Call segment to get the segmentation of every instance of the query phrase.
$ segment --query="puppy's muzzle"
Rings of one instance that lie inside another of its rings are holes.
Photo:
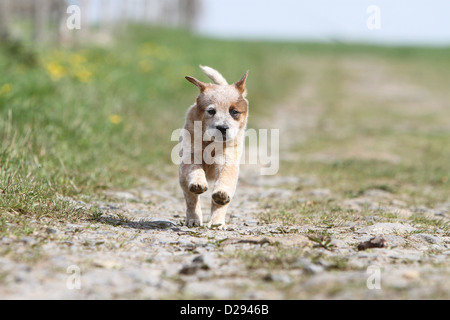
[[[228,125],[217,125],[214,129],[210,129],[208,130],[208,134],[211,138],[212,141],[220,141],[224,142],[230,139],[231,130]]]
[[[229,126],[227,125],[219,125],[215,127],[217,128],[216,129],[220,131],[220,132],[225,139],[227,131],[229,128]]]

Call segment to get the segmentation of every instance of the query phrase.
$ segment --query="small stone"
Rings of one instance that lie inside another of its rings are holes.
[[[76,224],[74,224],[68,223],[70,224],[66,224],[67,231],[72,232],[80,232],[84,230],[86,228],[82,225]]]
[[[185,248],[191,250],[195,248],[196,247],[190,240],[186,239],[181,239],[176,243],[180,246],[179,247]]]
[[[37,241],[35,238],[29,237],[24,237],[20,239],[21,242],[25,244],[33,246],[34,245],[38,242]]]
[[[400,236],[394,235],[385,235],[384,237],[388,243],[389,247],[389,248],[402,247],[406,245],[406,242],[404,238]]]
[[[56,229],[48,227],[46,230],[47,233],[50,234],[56,234],[60,232]]]
[[[420,277],[420,272],[417,270],[405,270],[402,274],[403,277],[411,280],[416,279]]]
[[[323,267],[319,265],[313,264],[309,264],[304,267],[303,270],[306,274],[315,274],[322,273],[324,271],[324,267]]]
[[[83,241],[83,245],[86,246],[96,246],[101,245],[105,243],[105,240],[103,239],[86,239]]]
[[[193,259],[193,263],[198,264],[199,264],[201,269],[204,270],[209,270],[213,268],[214,264],[214,262],[212,258],[209,254],[201,254]]]
[[[432,235],[419,233],[421,234],[415,234],[410,237],[411,239],[415,239],[422,242],[426,242],[430,244],[442,244],[443,242],[443,240],[438,237]]]
[[[192,264],[188,265],[184,265],[179,272],[180,274],[185,275],[192,275],[196,273],[199,269],[199,266],[195,264]]]
[[[109,260],[95,260],[93,263],[93,265],[100,268],[111,269],[120,269],[121,267],[121,265],[115,261]]]
[[[142,225],[148,228],[163,229],[164,229],[170,228],[175,226],[177,225],[173,222],[168,220],[154,220],[152,221],[141,221]]]
[[[246,226],[257,226],[259,225],[259,221],[257,220],[247,219],[249,220],[244,221],[243,225]]]
[[[221,283],[217,281],[210,281],[204,280],[206,281],[197,281],[187,282],[183,289],[183,293],[187,295],[187,296],[191,296],[198,297],[197,299],[223,299],[227,300],[232,298],[234,291],[226,286],[221,285]]]
[[[299,258],[294,262],[293,266],[295,267],[304,268],[312,263],[311,259],[307,258]]]
[[[328,189],[314,189],[310,191],[307,193],[311,196],[320,197],[329,197],[331,195],[331,191]]]
[[[1,239],[1,243],[6,245],[12,243],[12,239],[8,237],[2,237]]]
[[[358,246],[358,250],[360,251],[365,250],[371,248],[384,248],[388,247],[388,243],[386,239],[383,236],[379,235],[378,235],[365,242],[361,242]]]
[[[179,272],[180,274],[187,275],[192,275],[196,273],[197,271],[202,270],[207,270],[211,269],[212,265],[212,261],[210,257],[207,255],[202,254],[202,255],[197,256],[193,259],[191,263],[187,265],[184,265]]]
[[[262,279],[269,282],[275,282],[287,284],[293,283],[289,275],[283,274],[273,274],[269,273]]]
[[[361,234],[365,234],[363,233],[376,235],[389,234],[393,234],[406,233],[411,232],[416,230],[416,229],[408,225],[397,223],[377,223],[370,226],[361,229],[354,232]]]

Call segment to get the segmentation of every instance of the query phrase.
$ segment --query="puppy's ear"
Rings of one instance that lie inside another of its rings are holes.
[[[196,79],[196,78],[188,76],[184,77],[190,82],[197,86],[202,93],[207,87],[207,84],[201,81]]]
[[[241,79],[234,84],[235,86],[242,95],[245,96],[246,94],[246,86],[245,88],[246,81],[249,71],[247,70]]]

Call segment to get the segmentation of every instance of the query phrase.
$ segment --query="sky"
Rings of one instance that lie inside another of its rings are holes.
[[[393,45],[450,45],[450,0],[228,0],[224,1],[214,0],[202,0],[202,10],[195,29],[199,33],[213,37],[228,38],[283,40],[336,41],[374,43]]]

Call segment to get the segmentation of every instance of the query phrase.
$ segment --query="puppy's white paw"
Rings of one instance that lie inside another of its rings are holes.
[[[196,218],[192,219],[187,219],[186,222],[186,226],[189,227],[198,227],[202,226],[202,221],[199,219],[195,219]]]
[[[209,222],[207,226],[208,228],[220,230],[227,230],[227,227],[225,223],[217,223]]]

